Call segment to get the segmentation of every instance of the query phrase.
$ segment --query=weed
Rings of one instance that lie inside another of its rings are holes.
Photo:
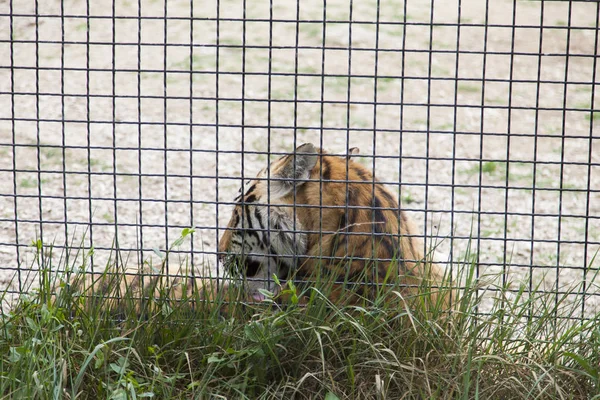
[[[42,148],[42,154],[43,154],[49,159],[55,158],[61,156],[62,152],[61,153],[61,149],[57,148]]]
[[[458,90],[459,92],[472,93],[480,93],[482,89],[481,88],[480,86],[469,84],[459,84],[458,86]]]
[[[450,131],[454,129],[454,123],[445,123],[435,127],[436,130],[445,131]]]
[[[78,24],[75,28],[75,30],[80,31],[87,31],[89,29],[88,24],[87,22],[86,22]]]
[[[405,190],[402,193],[402,197],[401,202],[404,204],[411,204],[417,202],[417,201],[412,195],[409,191]]]
[[[482,173],[490,175],[494,175],[497,173],[506,172],[506,162],[486,161],[481,164],[477,163],[471,167],[460,172],[471,175],[478,174],[481,168]]]
[[[485,98],[485,102],[486,104],[495,105],[506,104],[507,102],[508,101],[500,97],[487,97]]]
[[[28,189],[33,188],[37,188],[38,186],[38,180],[30,177],[28,177],[20,180],[19,185],[20,187]],[[41,179],[40,181],[40,185],[41,185],[48,182],[48,180],[46,179]]]
[[[498,168],[499,164],[500,163],[496,162],[488,161],[489,162],[485,162],[482,164],[481,171],[484,173],[491,174],[495,173]]]

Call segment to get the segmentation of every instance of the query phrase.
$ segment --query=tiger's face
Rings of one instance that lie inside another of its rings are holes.
[[[299,156],[292,155],[284,156],[270,164],[268,168],[262,170],[255,179],[249,182],[246,189],[238,195],[229,223],[219,242],[219,260],[231,275],[244,280],[247,293],[257,301],[263,298],[258,289],[276,290],[273,275],[283,280],[297,268],[298,256],[306,253],[306,234],[302,232],[302,226],[294,214],[293,200],[288,199],[288,195],[295,190],[298,184],[307,179],[317,160],[316,148],[311,144],[302,146],[295,151]]]

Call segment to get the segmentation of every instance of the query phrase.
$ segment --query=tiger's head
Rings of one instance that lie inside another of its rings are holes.
[[[257,301],[263,298],[258,289],[264,288],[272,291],[276,288],[273,279],[274,274],[281,279],[286,279],[288,275],[297,268],[298,256],[306,253],[306,233],[302,233],[302,227],[296,215],[294,204],[295,200],[294,192],[299,190],[309,177],[318,160],[320,151],[312,144],[308,143],[298,147],[294,153],[277,159],[259,173],[257,177],[249,182],[246,189],[238,194],[230,221],[219,242],[218,248],[220,261],[232,276],[244,279],[247,293]]]

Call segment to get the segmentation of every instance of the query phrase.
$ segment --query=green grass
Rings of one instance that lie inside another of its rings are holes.
[[[103,214],[102,217],[106,222],[110,223],[114,223],[114,217],[111,213],[107,212]]]
[[[506,172],[506,162],[486,161],[481,164],[475,164],[469,168],[460,172],[471,175],[478,174],[480,170],[483,174],[494,175],[497,173]]]
[[[482,89],[480,88],[482,87],[472,84],[467,84],[463,83],[458,85],[458,91],[460,92],[473,93],[480,93]]]
[[[323,25],[319,23],[305,23],[300,26],[300,32],[303,33],[312,38],[316,38],[320,39],[322,37],[322,33]]]
[[[600,112],[593,112],[589,114],[585,114],[585,119],[589,121],[590,120],[595,120],[593,121],[600,120]]]
[[[483,173],[492,174],[496,172],[496,171],[499,167],[500,163],[496,162],[484,162],[482,165],[481,170]]]
[[[405,190],[402,193],[401,203],[406,205],[411,204],[417,202],[417,201],[409,191]]]
[[[21,179],[19,182],[19,186],[23,188],[29,189],[30,188],[37,188],[38,186],[38,180],[33,178],[28,177],[28,178]],[[47,183],[49,181],[46,179],[41,179],[40,183],[43,184]]]
[[[236,301],[226,307],[219,297],[215,302],[200,302],[198,291],[174,301],[172,286],[155,283],[149,291],[157,294],[140,301],[122,280],[125,274],[105,275],[107,284],[101,295],[79,289],[82,276],[50,273],[57,268],[77,270],[85,267],[90,254],[62,255],[60,265],[51,265],[53,257],[37,257],[33,267],[41,267],[40,288],[19,297],[11,310],[0,315],[0,393],[3,398],[133,399],[138,398],[183,399],[197,398],[406,399],[592,398],[600,392],[600,330],[596,316],[587,321],[555,318],[574,315],[582,304],[570,301],[568,294],[554,295],[534,291],[529,295],[524,285],[497,287],[485,283],[489,277],[476,278],[474,265],[466,261],[457,273],[465,288],[450,316],[430,301],[431,288],[421,288],[421,296],[411,299],[401,296],[398,286],[382,290],[376,300],[353,307],[330,304],[324,287],[307,288],[308,304],[302,307],[294,300],[281,304],[270,299],[257,306]],[[123,268],[121,262],[110,261],[108,269]],[[395,306],[381,300],[386,296],[396,299]],[[187,230],[174,245],[179,245],[191,230]],[[51,252],[38,241],[35,248]],[[486,301],[485,313],[475,312]],[[466,254],[465,261],[474,259],[473,254]],[[52,293],[54,287],[61,288],[57,295]]]
[[[175,70],[186,71],[190,70],[190,66],[192,70],[202,70],[207,69],[214,68],[215,65],[214,56],[207,55],[201,54],[194,54],[192,57],[188,56],[181,60],[182,61],[171,63],[170,67]]]
[[[448,123],[441,124],[439,125],[434,127],[434,129],[442,131],[446,131],[453,130],[454,128],[454,123],[450,122]]]
[[[51,147],[49,148],[42,148],[41,150],[42,154],[44,154],[46,158],[50,159],[54,159],[62,156],[62,152],[59,148]]]
[[[485,99],[485,103],[488,104],[493,105],[506,104],[507,102],[507,100],[503,98],[498,96],[499,97],[486,97]]]
[[[78,24],[75,28],[76,31],[86,31],[88,30],[88,26],[87,22],[83,22],[85,23]]]
[[[490,177],[500,181],[505,181],[507,170],[507,162],[486,161],[480,164],[476,163],[468,168],[460,170],[458,173],[470,175],[478,175],[481,168],[482,175]],[[509,184],[521,186],[520,190],[526,190],[530,191],[533,184],[533,171],[529,165],[525,163],[510,161]],[[559,182],[555,180],[548,178],[544,175],[545,169],[538,168],[536,171],[537,176],[535,182],[535,188],[558,189]],[[564,189],[575,189],[579,187],[576,184],[564,181],[561,187]],[[558,148],[552,151],[558,154],[562,153],[562,149]]]

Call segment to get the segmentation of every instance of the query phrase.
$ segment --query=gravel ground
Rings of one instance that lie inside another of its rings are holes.
[[[531,271],[532,283],[550,289],[581,281],[600,245],[600,161],[598,120],[600,112],[592,113],[594,58],[597,5],[586,3],[548,2],[518,1],[513,15],[513,1],[495,0],[489,6],[487,30],[485,1],[462,1],[460,31],[454,25],[458,19],[456,1],[435,2],[431,30],[431,4],[425,1],[400,2],[380,2],[363,0],[353,1],[351,26],[349,1],[327,1],[327,26],[323,33],[323,2],[272,1],[273,24],[269,24],[269,3],[221,0],[217,60],[217,8],[214,1],[193,2],[194,24],[190,30],[190,1],[168,1],[166,25],[163,1],[143,1],[139,23],[137,1],[118,1],[113,11],[119,18],[113,23],[111,1],[86,2],[65,0],[63,20],[59,0],[38,2],[37,31],[34,2],[13,2],[12,26],[8,1],[0,0],[0,179],[0,275],[4,286],[19,290],[14,274],[19,256],[22,268],[34,263],[31,242],[41,235],[45,244],[84,243],[95,247],[94,264],[101,269],[114,243],[116,225],[121,249],[145,248],[144,257],[157,258],[151,249],[167,249],[184,227],[197,226],[193,241],[194,264],[213,267],[218,227],[226,225],[231,206],[213,204],[232,201],[241,183],[233,177],[252,176],[267,164],[267,155],[255,152],[285,152],[304,142],[322,143],[331,152],[344,153],[347,147],[360,147],[364,164],[374,167],[377,177],[399,192],[403,205],[431,239],[439,261],[463,260],[469,244],[478,249],[481,274],[504,272],[517,283]],[[537,28],[543,3],[543,30]]]

